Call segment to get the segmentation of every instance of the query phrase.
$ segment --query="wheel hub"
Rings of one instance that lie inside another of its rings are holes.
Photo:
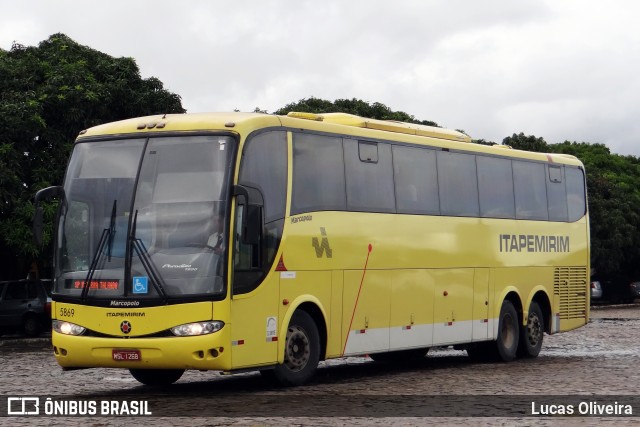
[[[536,347],[540,339],[542,328],[540,320],[537,315],[533,313],[529,315],[527,326],[527,338],[531,346]]]
[[[284,364],[293,371],[299,371],[303,369],[309,360],[310,356],[310,341],[304,330],[298,326],[294,326],[288,330],[286,340],[286,350]]]

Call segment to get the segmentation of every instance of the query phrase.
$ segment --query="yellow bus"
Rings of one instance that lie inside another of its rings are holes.
[[[61,199],[55,238],[52,341],[56,360],[65,369],[99,367],[126,368],[139,381],[147,385],[172,384],[188,369],[234,372],[256,369],[285,385],[300,385],[311,378],[321,360],[352,355],[369,355],[375,360],[398,360],[425,356],[430,347],[451,346],[465,349],[473,358],[509,361],[517,357],[536,357],[540,351],[544,335],[585,326],[589,317],[589,234],[584,167],[574,156],[517,151],[508,147],[475,145],[466,134],[441,128],[363,118],[341,113],[321,114],[291,113],[286,116],[237,113],[209,113],[144,117],[102,125],[81,132],[73,148],[63,186],[43,189],[36,196],[36,202],[54,197]]]

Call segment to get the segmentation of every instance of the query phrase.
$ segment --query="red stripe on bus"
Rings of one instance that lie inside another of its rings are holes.
[[[370,254],[372,250],[372,246],[369,242],[368,251],[364,267],[360,285],[354,306],[350,323],[348,330],[348,333],[351,329],[352,325],[359,299],[367,267]],[[347,335],[344,346],[342,355],[345,354],[349,336],[349,332]]]

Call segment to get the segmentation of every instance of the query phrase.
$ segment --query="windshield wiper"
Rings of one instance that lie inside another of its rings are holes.
[[[110,221],[108,240],[108,247],[107,249],[108,261],[111,262],[112,250],[114,237],[115,233],[116,213],[116,204],[117,200],[114,199]]]
[[[137,254],[147,274],[151,277],[151,281],[158,294],[162,297],[165,304],[168,304],[168,297],[165,288],[162,276],[157,271],[148,253],[148,251],[142,240],[136,237],[136,232],[138,211],[136,210],[131,228],[130,238],[130,243]]]
[[[109,228],[103,229],[97,248],[92,258],[92,261],[86,278],[83,285],[81,296],[81,300],[84,301],[90,288],[90,284],[97,269],[99,261],[104,249],[108,244],[108,260],[111,261],[111,252],[115,230],[115,221],[117,200],[114,198]]]

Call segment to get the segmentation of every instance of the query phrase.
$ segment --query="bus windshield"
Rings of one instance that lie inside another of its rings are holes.
[[[56,294],[85,299],[120,299],[153,300],[190,297],[219,297],[224,295],[225,261],[226,257],[227,199],[232,159],[233,139],[228,136],[207,135],[203,136],[178,136],[79,142],[73,151],[64,184],[65,198],[62,204],[56,251]]]

